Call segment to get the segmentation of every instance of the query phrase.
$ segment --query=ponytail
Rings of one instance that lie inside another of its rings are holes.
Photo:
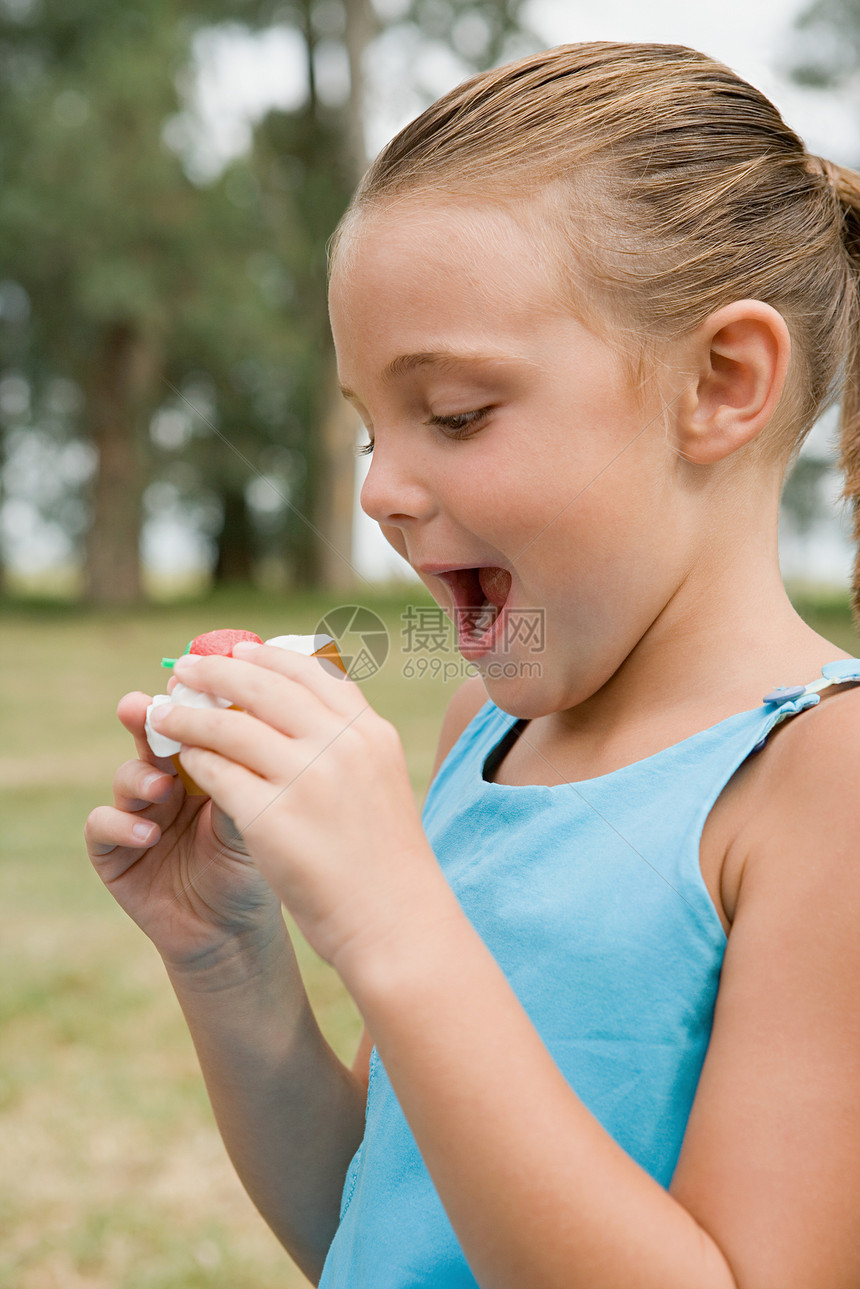
[[[840,430],[840,464],[844,477],[843,498],[852,503],[853,535],[856,547],[852,586],[852,607],[856,624],[860,625],[860,176],[857,172],[820,158],[816,158],[836,197],[841,215],[842,242],[851,266],[851,286],[854,294],[853,323],[847,336],[841,403]]]

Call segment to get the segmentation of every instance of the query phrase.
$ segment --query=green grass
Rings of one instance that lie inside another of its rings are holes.
[[[333,599],[296,595],[283,604],[258,594],[236,593],[131,613],[92,613],[48,602],[0,604],[0,708],[4,738],[0,758],[0,1139],[3,1143],[0,1185],[0,1289],[293,1289],[306,1284],[248,1201],[232,1172],[214,1127],[187,1032],[155,951],[118,909],[91,871],[82,844],[82,822],[93,805],[108,800],[113,770],[130,752],[129,740],[113,716],[117,698],[130,688],[159,689],[167,678],[157,661],[182,649],[190,636],[219,625],[246,625],[265,635],[312,631]],[[403,601],[431,603],[422,588],[404,593],[354,597],[380,614],[391,633],[393,653],[383,669],[363,685],[369,701],[400,728],[418,801],[427,787],[443,708],[466,669],[453,650],[421,657],[402,653]],[[342,1056],[351,1057],[358,1031],[358,1015],[333,973],[299,942],[303,972],[325,1033]],[[815,627],[852,654],[860,651],[845,603],[807,598],[797,602]]]
[[[860,638],[852,621],[847,595],[834,592],[817,593],[812,589],[796,589],[791,596],[795,609],[819,634],[832,641],[853,656],[860,656]]]
[[[293,1289],[306,1284],[246,1198],[228,1163],[213,1122],[185,1026],[153,947],[114,904],[91,870],[82,843],[83,820],[94,805],[109,800],[112,772],[133,750],[114,713],[117,698],[128,689],[162,689],[168,676],[158,665],[162,654],[176,654],[194,634],[220,625],[246,625],[264,635],[311,632],[333,600],[304,595],[280,604],[255,593],[233,594],[135,613],[92,613],[48,602],[0,604],[0,708],[4,738],[0,757],[0,1140],[4,1141],[0,1186],[0,1289]],[[404,679],[399,651],[403,594],[370,596],[362,592],[354,598],[379,612],[391,633],[393,652],[382,671],[363,685],[369,700],[401,729],[418,801],[426,790],[442,711],[461,674]],[[358,1015],[333,972],[299,941],[302,970],[325,1033],[345,1059],[352,1056],[359,1028]],[[409,597],[430,602],[421,588]]]

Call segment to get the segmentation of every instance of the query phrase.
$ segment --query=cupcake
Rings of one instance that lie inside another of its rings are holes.
[[[240,642],[263,644],[319,658],[325,667],[334,674],[345,673],[345,668],[332,638],[324,634],[302,636],[296,635],[277,636],[264,642],[253,632],[235,629],[218,629],[199,635],[188,644],[185,653],[210,656],[214,655],[231,656],[234,645]],[[184,770],[179,759],[181,743],[170,739],[152,728],[150,717],[154,708],[167,704],[198,708],[231,708],[230,700],[196,690],[181,682],[177,682],[170,693],[156,694],[147,708],[145,730],[149,747],[156,756],[171,760],[189,795],[207,795]],[[172,667],[176,659],[164,658],[161,666]]]

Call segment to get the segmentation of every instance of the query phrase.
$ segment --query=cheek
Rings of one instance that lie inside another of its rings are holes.
[[[518,514],[521,551],[516,561],[525,580],[544,587],[551,597],[571,598],[583,611],[594,612],[625,582],[625,571],[630,565],[632,547],[638,547],[635,524],[632,534],[627,511],[617,486],[602,487],[603,479],[593,482],[556,479],[541,490],[531,490],[527,501]]]
[[[386,540],[401,557],[406,560],[408,559],[406,543],[403,532],[400,528],[393,526],[383,524],[379,524],[379,529]]]

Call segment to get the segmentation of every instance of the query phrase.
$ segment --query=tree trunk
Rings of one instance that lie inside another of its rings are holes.
[[[105,327],[87,386],[89,418],[92,440],[98,452],[98,468],[93,489],[91,522],[86,545],[86,597],[90,603],[102,605],[124,605],[136,603],[143,597],[139,551],[143,493],[148,481],[140,419],[147,394],[151,394],[156,370],[155,353],[132,324],[118,321]]]
[[[364,60],[367,48],[377,29],[377,22],[370,0],[345,0],[346,31],[345,38],[350,74],[350,88],[347,123],[347,143],[353,182],[357,184],[367,166],[367,159],[365,132],[365,83]]]
[[[249,584],[253,581],[254,569],[254,535],[243,487],[227,488],[222,491],[223,521],[218,541],[218,554],[213,576],[216,584],[235,583]]]
[[[331,591],[348,591],[359,585],[360,577],[353,564],[353,532],[355,501],[356,443],[356,414],[340,394],[333,355],[329,372],[329,395],[324,410],[321,427],[325,459],[325,487],[318,499],[317,523],[321,536],[318,547],[321,585]]]
[[[1,430],[0,431],[0,520],[2,520],[4,506],[6,499],[6,492],[3,482],[3,469],[6,463],[6,453]],[[2,539],[0,534],[0,599],[8,592],[6,561],[6,553]]]
[[[320,584],[330,591],[348,591],[358,584],[359,576],[353,565],[353,524],[355,505],[355,465],[356,415],[339,394],[335,356],[331,349],[326,374],[327,393],[320,421],[321,438],[321,486],[315,509],[316,523],[322,535],[317,545]],[[376,20],[369,0],[345,0],[346,22],[345,40],[350,72],[350,93],[345,116],[345,142],[348,166],[353,183],[358,183],[367,165],[364,131],[364,55],[375,30]]]

